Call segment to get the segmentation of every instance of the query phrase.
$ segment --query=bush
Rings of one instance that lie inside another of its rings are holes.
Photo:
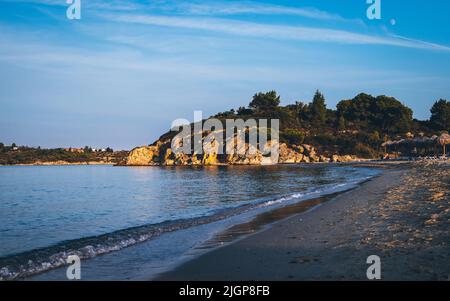
[[[375,158],[377,157],[377,153],[371,148],[368,146],[361,143],[357,143],[354,147],[353,151],[352,153],[357,156],[363,158],[372,159],[370,158]]]
[[[304,133],[299,130],[295,129],[286,129],[280,132],[280,141],[283,142],[290,144],[294,144],[298,145],[303,143],[305,138]]]

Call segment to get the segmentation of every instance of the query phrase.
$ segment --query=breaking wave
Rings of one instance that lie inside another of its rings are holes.
[[[200,217],[167,221],[156,224],[151,224],[119,230],[106,234],[61,242],[55,245],[0,258],[0,280],[11,280],[24,278],[66,265],[66,260],[69,255],[77,255],[81,259],[88,259],[100,255],[120,250],[127,247],[153,239],[165,233],[176,231],[221,220],[246,212],[253,210],[257,214],[263,211],[309,199],[350,189],[372,177],[362,177],[364,178],[354,179],[348,182],[327,185],[318,189],[293,194],[274,199],[270,199],[256,200],[252,203],[229,209],[223,209],[210,215]]]

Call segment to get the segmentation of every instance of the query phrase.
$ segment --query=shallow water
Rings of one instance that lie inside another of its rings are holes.
[[[7,278],[28,275],[61,266],[68,253],[78,254],[83,258],[90,258],[158,238],[162,247],[162,241],[174,251],[172,255],[157,245],[151,245],[152,258],[160,257],[164,262],[182,254],[212,234],[259,212],[294,202],[323,193],[334,192],[348,187],[376,174],[375,170],[332,164],[314,165],[238,166],[193,168],[187,167],[162,168],[95,166],[32,166],[0,167],[0,277]],[[175,236],[183,232],[184,243],[167,237]],[[129,277],[133,278],[132,274],[124,272]],[[204,231],[202,235],[195,232]]]

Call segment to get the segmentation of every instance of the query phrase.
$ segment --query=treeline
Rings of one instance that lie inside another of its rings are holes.
[[[450,102],[442,99],[434,103],[431,109],[431,119],[423,121],[413,119],[413,111],[398,100],[392,97],[382,95],[376,97],[362,93],[351,99],[343,100],[337,104],[336,110],[327,108],[324,95],[318,90],[310,103],[299,102],[285,106],[280,106],[280,96],[274,91],[269,92],[255,94],[247,107],[242,107],[217,114],[215,118],[275,118],[280,120],[280,141],[290,144],[312,144],[320,149],[324,153],[352,154],[368,158],[378,157],[382,151],[380,146],[384,141],[417,135],[431,135],[450,130]]]
[[[96,150],[87,146],[85,148],[75,149],[70,148],[68,149],[61,148],[51,149],[46,149],[38,147],[36,148],[24,146],[18,146],[14,143],[9,146],[7,146],[0,142],[0,165],[29,164],[34,164],[38,162],[52,162],[63,161],[69,163],[104,162],[117,163],[123,160],[127,156],[128,152],[124,151],[115,152],[110,148],[100,150]]]

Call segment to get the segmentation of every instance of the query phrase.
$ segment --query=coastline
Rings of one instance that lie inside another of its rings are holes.
[[[111,162],[99,162],[95,161],[85,162],[72,162],[60,161],[56,161],[54,162],[42,162],[28,163],[14,164],[10,164],[0,165],[1,166],[69,166],[88,165],[115,165],[115,163]]]
[[[265,166],[261,164],[235,164],[221,163],[213,164],[205,165],[207,164],[191,165],[156,165],[158,164],[150,165],[136,165],[127,165],[111,162],[92,161],[86,162],[74,162],[58,161],[53,162],[39,162],[31,163],[9,164],[0,164],[0,166],[65,166],[92,165],[111,165],[117,167],[199,167],[222,166]],[[293,165],[316,164],[346,164],[361,163],[376,162],[376,159],[359,159],[354,161],[342,162],[321,162],[299,163],[279,163],[274,165]]]
[[[41,244],[31,241],[29,247],[21,252],[0,259],[0,272],[3,279],[26,278],[31,275],[43,273],[41,279],[60,279],[66,277],[58,269],[63,266],[66,253],[78,255],[83,261],[84,279],[110,279],[121,280],[121,276],[113,277],[113,275],[123,275],[123,269],[127,270],[127,277],[134,279],[146,279],[158,273],[148,273],[148,269],[137,275],[134,263],[123,268],[119,274],[116,262],[119,258],[128,259],[148,267],[156,262],[152,257],[164,260],[163,268],[172,266],[172,262],[177,261],[191,247],[195,248],[229,227],[249,221],[257,215],[279,207],[297,203],[300,199],[307,200],[332,193],[345,191],[379,172],[367,169],[358,170],[349,166],[328,165],[288,166],[279,165],[266,167],[235,167],[227,169],[206,168],[202,170],[177,170],[173,168],[151,169],[111,169],[112,174],[105,177],[106,169],[77,169],[74,174],[79,178],[87,172],[90,177],[74,185],[75,189],[60,190],[51,198],[47,198],[47,192],[43,193],[43,199],[61,204],[60,199],[76,193],[80,202],[84,204],[84,196],[95,187],[106,187],[98,191],[104,195],[109,193],[111,201],[105,204],[104,208],[133,205],[133,199],[124,204],[123,200],[130,196],[128,191],[121,198],[111,194],[112,183],[128,178],[133,179],[126,185],[119,185],[131,189],[138,196],[148,197],[148,190],[135,188],[137,183],[142,184],[139,179],[145,178],[147,183],[154,183],[156,176],[170,178],[171,182],[163,181],[162,184],[167,183],[179,184],[171,175],[179,175],[190,178],[194,175],[196,180],[183,181],[184,192],[188,192],[189,187],[195,187],[204,192],[215,190],[211,186],[197,187],[199,183],[213,183],[228,182],[227,188],[219,185],[217,199],[229,200],[227,202],[210,203],[211,196],[201,193],[197,199],[207,201],[202,213],[198,212],[194,204],[192,211],[185,211],[178,216],[162,217],[158,220],[151,217],[130,224],[130,218],[125,217],[121,219],[122,210],[118,211],[111,223],[102,223],[108,227],[107,231],[82,234],[66,235],[58,240],[46,240]],[[58,167],[43,170],[26,168],[23,172],[30,173],[32,181],[34,176],[45,179],[46,172],[63,179],[63,183],[71,183],[73,176],[72,169]],[[169,199],[176,204],[183,203],[183,196],[171,198],[172,193],[154,195],[164,200]],[[103,262],[108,271],[97,273],[98,262]],[[99,174],[98,181],[91,183],[91,176]],[[58,189],[58,185],[48,185],[49,189]],[[251,187],[241,186],[244,179]],[[145,248],[153,248],[152,253],[144,252]],[[160,246],[163,240],[167,247]],[[188,241],[184,241],[186,237],[192,237]],[[240,186],[241,190],[231,189]],[[45,275],[52,270],[56,272]],[[73,223],[72,229],[78,225]]]
[[[450,260],[449,235],[449,204],[446,187],[450,166],[447,162],[396,163],[391,162],[387,164],[373,163],[385,169],[382,173],[354,189],[341,194],[309,211],[295,214],[275,222],[252,234],[186,262],[172,270],[161,274],[155,280],[334,280],[367,280],[366,271],[369,265],[365,263],[368,256],[377,255],[382,259],[382,280],[450,280],[446,263]],[[417,178],[425,174],[429,177]]]
[[[336,185],[337,190],[296,201],[288,202],[278,207],[269,208],[252,214],[217,220],[217,223],[200,223],[195,227],[183,229],[128,246],[119,252],[104,252],[105,245],[95,245],[100,253],[92,260],[84,262],[83,266],[85,279],[98,279],[104,275],[112,280],[123,279],[113,277],[117,272],[117,261],[133,261],[132,268],[128,267],[126,279],[149,280],[338,280],[365,280],[366,262],[367,256],[375,254],[383,258],[383,265],[393,257],[394,269],[407,256],[412,262],[413,271],[404,271],[396,275],[389,275],[385,279],[402,280],[410,272],[413,280],[433,279],[448,280],[448,272],[441,268],[448,261],[449,223],[448,183],[450,162],[423,161],[419,162],[372,162],[343,164],[349,166],[381,170],[348,186]],[[65,276],[63,266],[29,277],[24,274],[23,280],[59,280]],[[161,244],[170,248],[165,251],[172,254],[164,264],[159,260],[156,264],[152,257]],[[173,248],[173,241],[183,242],[188,233],[194,234],[190,249]],[[81,246],[89,246],[79,250],[92,252],[93,241],[86,243],[80,240]],[[424,274],[422,270],[433,264],[439,266]],[[418,249],[425,258],[424,264],[416,254]],[[403,216],[396,216],[391,213],[402,212]],[[417,202],[419,210],[412,208]],[[141,239],[138,232],[134,239]],[[107,270],[96,272],[100,267]]]

